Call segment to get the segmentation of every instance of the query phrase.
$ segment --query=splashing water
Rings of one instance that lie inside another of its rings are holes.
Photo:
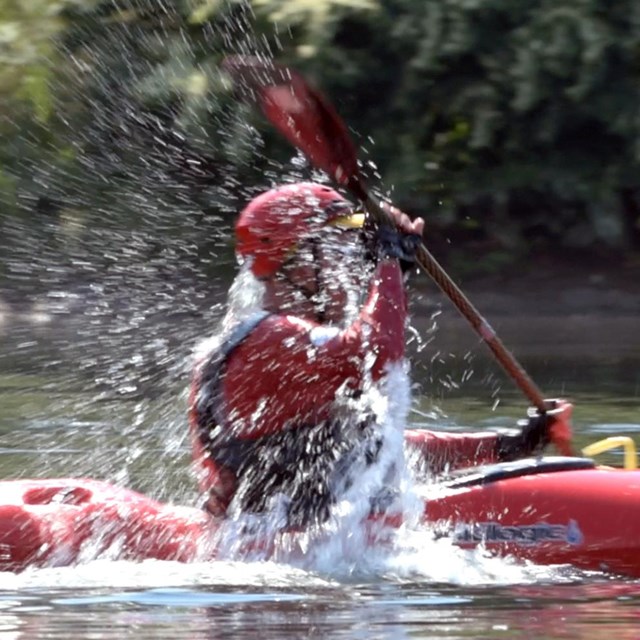
[[[335,507],[329,525],[318,531],[281,538],[274,554],[280,562],[341,582],[376,580],[382,578],[394,581],[424,581],[451,584],[477,585],[490,584],[533,583],[540,580],[565,580],[575,578],[576,572],[564,567],[541,567],[508,559],[492,557],[481,546],[474,550],[464,550],[453,546],[450,539],[436,539],[430,527],[422,522],[424,503],[415,490],[410,466],[397,464],[403,460],[403,432],[411,402],[407,366],[390,369],[382,388],[370,387],[368,401],[372,404],[380,421],[382,434],[386,444],[379,459],[367,468]],[[384,519],[378,522],[366,520],[371,507],[370,496],[389,483],[389,467],[397,466],[397,481],[400,487],[399,500],[391,509],[401,513],[403,524],[399,527],[387,524]],[[236,552],[239,546],[231,546]]]
[[[44,158],[31,156],[26,138],[15,168],[24,181],[10,200],[16,215],[3,215],[0,224],[0,246],[6,266],[0,295],[8,302],[0,353],[3,385],[32,376],[34,385],[17,393],[18,410],[2,416],[0,435],[15,452],[17,441],[33,458],[14,473],[46,476],[64,468],[64,475],[88,475],[135,487],[161,499],[192,503],[196,494],[188,468],[185,389],[187,385],[193,345],[222,319],[222,332],[259,306],[260,287],[248,286],[247,268],[234,281],[234,306],[225,316],[222,297],[234,263],[229,235],[234,216],[253,191],[242,186],[242,177],[261,175],[261,184],[325,177],[313,173],[297,156],[287,166],[264,156],[264,141],[232,98],[212,63],[195,64],[209,47],[219,55],[236,52],[270,56],[269,47],[251,35],[249,10],[241,3],[229,3],[235,7],[230,16],[204,28],[198,45],[174,38],[171,51],[164,51],[163,31],[171,28],[171,11],[155,26],[100,21],[79,22],[67,41],[58,43],[59,50],[75,62],[56,77],[56,122],[42,128],[56,141]],[[404,465],[396,469],[405,525],[399,529],[371,531],[362,524],[369,510],[369,497],[388,482],[389,469],[402,460],[402,434],[410,402],[406,371],[391,372],[385,390],[371,389],[367,400],[381,419],[381,432],[386,444],[379,463],[368,468],[334,509],[328,530],[284,541],[276,556],[279,563],[229,560],[185,566],[167,562],[126,563],[101,559],[73,568],[31,570],[2,578],[3,590],[65,586],[171,586],[223,583],[229,585],[332,585],[334,581],[388,578],[472,584],[530,581],[554,576],[553,570],[528,567],[457,549],[416,523],[421,508]],[[234,557],[240,544],[231,524],[224,529],[223,556]],[[183,85],[185,75],[191,83],[181,99],[169,100],[159,109],[155,100]],[[56,146],[77,160],[71,170],[54,156]],[[45,391],[46,398],[30,404],[29,390]],[[77,118],[64,108],[77,102],[85,106]],[[110,77],[117,68],[119,82]]]
[[[166,466],[187,468],[185,398],[194,344],[216,324],[223,313],[223,297],[235,263],[230,235],[236,213],[256,190],[279,179],[299,179],[309,168],[271,161],[263,152],[264,143],[217,68],[218,58],[231,52],[270,56],[270,45],[252,33],[252,12],[249,3],[222,3],[217,18],[206,23],[196,36],[184,17],[182,2],[150,3],[132,0],[130,9],[144,18],[130,21],[119,14],[116,6],[68,13],[68,31],[52,44],[50,66],[51,119],[35,123],[17,114],[10,124],[18,146],[10,168],[17,177],[15,189],[1,192],[0,235],[0,388],[11,386],[17,408],[0,416],[0,437],[3,432],[25,432],[20,445],[39,452],[28,473],[45,476],[60,471],[52,459],[66,450],[74,475],[91,475],[134,486],[161,498],[190,495],[188,472],[166,474]],[[31,142],[39,135],[52,141],[39,147]],[[30,402],[44,387],[48,398]],[[14,393],[14,381],[24,389]]]

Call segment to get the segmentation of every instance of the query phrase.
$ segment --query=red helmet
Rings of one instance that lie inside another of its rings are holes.
[[[253,259],[250,269],[257,278],[267,278],[277,272],[287,259],[291,251],[300,240],[316,233],[327,224],[343,220],[345,227],[362,227],[364,220],[363,214],[352,214],[352,205],[343,197],[329,186],[313,183],[297,183],[282,186],[272,189],[260,195],[250,202],[240,214],[235,228],[237,244],[236,251],[241,257]]]

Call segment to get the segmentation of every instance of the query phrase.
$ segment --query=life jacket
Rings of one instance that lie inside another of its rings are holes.
[[[237,437],[228,421],[222,389],[226,364],[232,353],[270,313],[262,311],[250,317],[235,327],[221,343],[209,353],[201,366],[193,405],[196,433],[202,447],[217,468],[221,467],[235,475],[236,486],[232,501],[233,508],[243,512],[258,513],[270,511],[276,498],[280,505],[286,503],[287,526],[300,527],[326,520],[337,497],[351,486],[358,468],[376,461],[383,441],[375,432],[373,414],[363,416],[337,408],[335,415],[319,424],[307,425],[289,425],[280,432],[251,439]],[[378,497],[376,509],[380,508],[382,498]]]

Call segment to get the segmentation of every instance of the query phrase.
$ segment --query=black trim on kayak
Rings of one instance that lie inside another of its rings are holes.
[[[450,488],[463,488],[476,485],[482,485],[507,479],[525,476],[556,472],[590,469],[596,468],[595,462],[588,458],[552,456],[540,458],[528,458],[510,462],[492,464],[477,468],[470,472],[458,472],[460,477],[454,477],[445,484]]]

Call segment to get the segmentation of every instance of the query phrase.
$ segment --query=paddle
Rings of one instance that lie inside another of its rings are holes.
[[[245,56],[230,56],[223,61],[222,68],[240,83],[244,96],[257,104],[265,116],[290,143],[304,153],[315,166],[323,170],[362,202],[376,224],[392,224],[384,209],[393,205],[378,202],[370,193],[359,171],[356,149],[345,125],[330,103],[297,72],[289,68],[275,64],[269,59]],[[541,391],[515,358],[506,348],[493,329],[422,243],[417,252],[417,261],[453,303],[491,350],[498,361],[533,405],[543,414],[548,409]],[[568,443],[556,443],[563,454],[572,455]]]

